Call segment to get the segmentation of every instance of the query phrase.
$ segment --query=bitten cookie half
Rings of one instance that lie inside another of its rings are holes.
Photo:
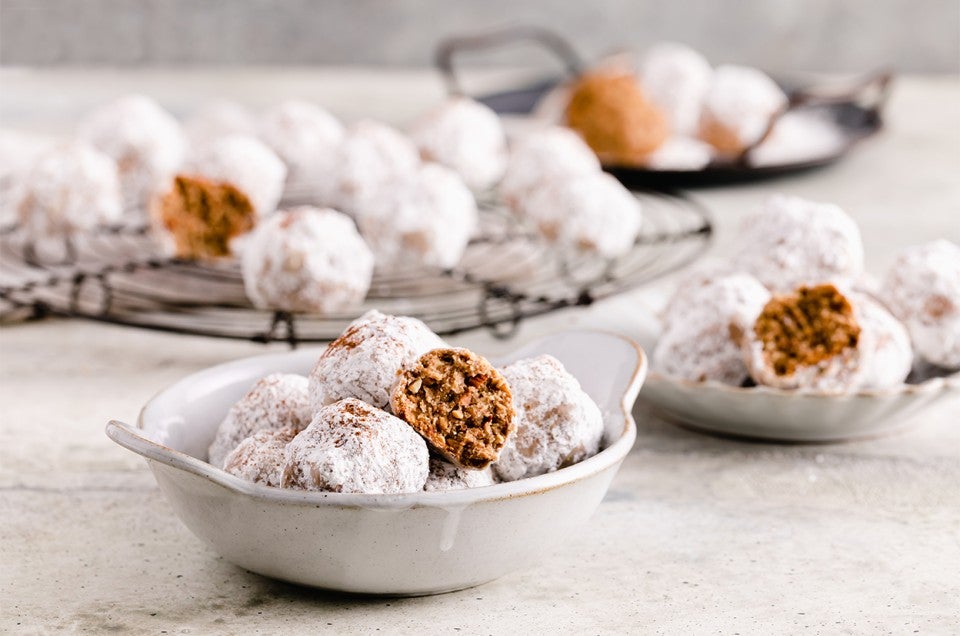
[[[392,392],[391,403],[393,412],[412,426],[434,450],[459,467],[478,470],[485,468],[497,459],[514,427],[515,412],[509,387],[501,374],[484,358],[466,349],[441,348],[430,351],[402,370]]]

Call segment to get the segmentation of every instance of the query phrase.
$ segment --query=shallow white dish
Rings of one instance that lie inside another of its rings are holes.
[[[142,408],[138,429],[116,421],[107,424],[106,434],[115,442],[145,457],[167,499],[186,526],[230,562],[264,575],[306,585],[357,593],[412,595],[439,593],[479,585],[537,561],[593,513],[637,436],[630,410],[646,374],[647,361],[640,347],[625,338],[599,332],[575,331],[549,336],[528,345],[497,364],[549,352],[561,361],[603,410],[608,444],[599,454],[573,466],[546,475],[488,487],[448,492],[421,492],[399,495],[367,495],[307,492],[271,488],[241,480],[205,463],[206,450],[224,413],[256,380],[273,371],[308,373],[319,354],[317,349],[249,358],[217,366],[189,376],[158,394]]]
[[[774,441],[807,442],[833,442],[880,435],[900,428],[911,415],[944,398],[960,393],[960,372],[947,377],[930,379],[918,384],[906,384],[884,390],[866,390],[844,395],[808,393],[763,387],[735,387],[712,381],[698,382],[675,378],[651,371],[641,393],[641,398],[653,405],[670,418],[690,427],[714,433]]]

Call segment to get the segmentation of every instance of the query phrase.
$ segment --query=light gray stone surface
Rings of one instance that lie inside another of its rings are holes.
[[[110,417],[133,421],[141,404],[157,390],[188,373],[219,362],[264,351],[260,345],[161,334],[84,322],[51,321],[3,327],[0,343],[0,632],[243,633],[370,633],[673,633],[957,633],[960,587],[960,400],[955,398],[905,422],[905,433],[869,441],[819,446],[758,444],[702,436],[665,423],[641,404],[636,408],[640,438],[592,522],[543,564],[469,591],[409,600],[358,598],[298,588],[249,574],[221,560],[180,525],[156,487],[144,461],[107,440],[102,427]],[[841,203],[861,224],[872,270],[885,267],[896,247],[944,235],[960,241],[960,82],[954,79],[905,78],[894,93],[887,131],[833,169],[785,180],[698,192],[719,221],[714,255],[727,251],[738,220],[772,190]],[[381,101],[391,102],[393,119],[401,121],[440,94],[426,75],[330,72],[273,79],[253,73],[229,75],[84,75],[1,73],[0,116],[5,126],[57,127],[104,94],[144,89],[185,108],[201,97],[273,81],[271,96],[298,89],[354,115],[386,113]],[[594,326],[635,334],[669,282],[582,310],[562,313],[524,324],[517,341],[569,326]],[[470,333],[456,342],[493,354],[517,345]],[[66,85],[70,96],[60,110],[25,108]]]

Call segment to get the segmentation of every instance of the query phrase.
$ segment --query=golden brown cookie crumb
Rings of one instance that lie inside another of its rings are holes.
[[[392,392],[391,406],[395,414],[410,424],[432,448],[457,466],[472,469],[483,469],[498,458],[500,452],[514,428],[515,413],[510,390],[502,375],[484,358],[465,349],[442,348],[429,351],[401,372]]]
[[[792,294],[776,296],[767,303],[754,325],[754,333],[762,344],[767,365],[779,376],[786,376],[794,373],[798,367],[809,367],[857,346],[861,330],[855,318],[853,307],[844,295],[833,285],[827,284],[811,287],[802,287]]]
[[[605,71],[583,75],[574,86],[566,112],[567,124],[579,132],[591,148],[606,162],[628,165],[636,165],[642,163],[645,157],[664,143],[670,134],[666,117],[644,96],[636,79],[630,74]]]
[[[229,183],[212,181],[198,176],[177,175],[170,190],[157,203],[153,211],[157,219],[173,240],[176,256],[183,258],[214,258],[230,255],[229,241],[253,228],[255,221],[255,211],[249,199],[245,194]]]

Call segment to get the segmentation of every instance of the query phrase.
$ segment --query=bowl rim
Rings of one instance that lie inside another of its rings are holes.
[[[590,477],[619,463],[631,449],[637,436],[637,427],[632,415],[632,406],[647,375],[648,359],[642,347],[628,337],[601,330],[573,329],[548,334],[526,343],[515,351],[532,349],[553,338],[572,334],[601,335],[617,339],[634,350],[636,354],[635,364],[619,402],[624,424],[623,432],[615,441],[592,457],[556,471],[533,477],[481,487],[446,491],[423,491],[395,494],[375,494],[305,491],[272,487],[247,481],[226,472],[204,461],[144,437],[140,432],[144,427],[144,415],[152,404],[173,389],[193,380],[199,375],[221,373],[257,362],[266,362],[303,354],[302,350],[248,356],[202,369],[186,376],[160,390],[143,405],[135,427],[118,420],[109,421],[104,431],[112,441],[147,459],[207,480],[236,494],[260,501],[317,507],[328,506],[370,509],[399,509],[421,507],[454,508],[476,503],[513,499],[543,493]]]

